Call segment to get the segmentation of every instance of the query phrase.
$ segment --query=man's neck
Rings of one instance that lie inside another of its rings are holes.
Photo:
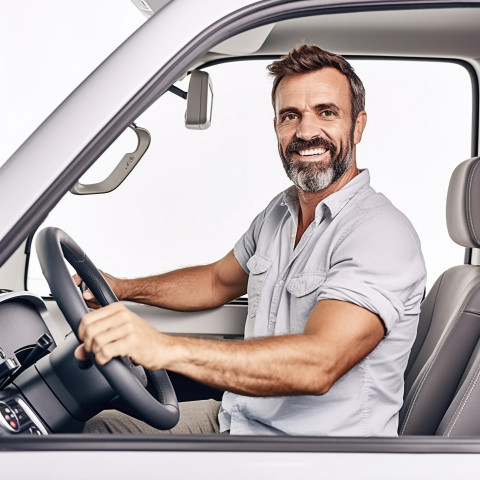
[[[335,182],[324,189],[317,192],[305,192],[297,187],[299,202],[298,224],[296,240],[296,244],[298,243],[301,237],[307,228],[314,220],[316,208],[320,202],[342,188],[360,173],[354,161],[352,167],[346,171],[344,175]]]

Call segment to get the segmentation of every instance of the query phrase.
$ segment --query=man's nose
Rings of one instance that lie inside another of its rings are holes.
[[[300,121],[297,126],[296,136],[304,140],[310,140],[316,137],[321,136],[321,128],[319,124],[318,120],[315,115],[303,115]]]

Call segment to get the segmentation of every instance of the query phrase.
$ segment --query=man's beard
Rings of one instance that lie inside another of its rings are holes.
[[[285,148],[285,155],[280,147],[279,151],[284,168],[288,176],[297,187],[306,192],[317,192],[326,188],[337,181],[352,166],[353,160],[352,152],[353,148],[353,136],[352,131],[347,143],[347,150],[345,153],[341,147],[337,154],[335,144],[326,139],[320,138],[315,138],[309,141],[296,138]],[[321,147],[328,150],[324,154],[330,153],[331,157],[330,163],[307,161],[293,161],[292,154],[301,150],[310,149]]]

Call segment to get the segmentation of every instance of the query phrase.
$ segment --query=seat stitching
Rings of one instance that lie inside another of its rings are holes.
[[[415,391],[414,396],[408,408],[406,416],[399,434],[403,434],[411,416],[414,406],[415,405],[421,390],[426,380],[438,357],[439,353],[451,332],[458,322],[463,312],[464,313],[468,313],[463,311],[465,306],[473,295],[478,291],[479,287],[476,287],[468,296],[463,303],[459,313],[451,323],[449,327],[440,340],[437,346],[434,350],[432,359],[425,372],[422,377],[420,384],[416,387]]]
[[[456,410],[455,414],[450,421],[447,427],[445,436],[449,437],[453,430],[471,395],[474,390],[480,376],[480,365],[478,365],[475,374],[471,381],[467,390],[463,396],[462,400]]]

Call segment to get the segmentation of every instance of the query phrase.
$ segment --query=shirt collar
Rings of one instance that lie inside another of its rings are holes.
[[[334,218],[351,199],[361,190],[365,187],[368,187],[370,183],[370,178],[368,169],[364,169],[343,187],[327,197],[317,205],[315,212],[315,222],[320,222],[324,215],[325,209],[329,209],[331,218]],[[298,212],[298,206],[299,202],[297,188],[292,186],[284,191],[282,205],[287,206],[293,216],[294,212]]]

